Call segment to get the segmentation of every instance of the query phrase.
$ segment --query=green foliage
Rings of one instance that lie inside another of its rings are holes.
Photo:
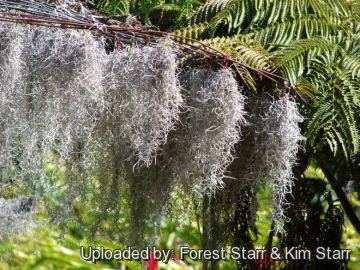
[[[305,124],[300,126],[307,139],[304,144],[309,156],[314,151],[319,154],[318,158],[326,160],[325,164],[334,164],[330,171],[335,175],[339,185],[344,185],[350,181],[358,182],[356,170],[359,170],[360,120],[359,114],[360,98],[359,17],[360,13],[358,1],[330,0],[319,1],[313,0],[306,1],[258,0],[254,1],[242,0],[213,0],[206,3],[192,16],[187,27],[177,31],[198,39],[251,66],[275,72],[288,79],[289,85],[283,89],[296,95],[301,104],[301,112],[306,118]],[[273,93],[270,89],[277,85],[262,85],[257,80],[253,85],[258,91]],[[337,205],[333,214],[340,219],[342,214]],[[302,160],[300,155],[299,164],[306,163],[306,156]],[[296,184],[302,186],[300,179]]]
[[[358,115],[359,97],[359,78],[351,79],[352,75],[352,71],[344,68],[338,58],[336,62],[332,60],[330,55],[325,54],[313,61],[314,65],[314,69],[309,71],[308,78],[315,84],[318,80],[320,73],[323,78],[324,82],[317,87],[322,93],[318,103],[321,105],[310,120],[307,132],[308,142],[313,147],[315,143],[321,145],[325,139],[335,155],[340,148],[347,159],[359,152],[359,119]]]
[[[130,14],[130,12],[135,2],[135,0],[120,0],[122,1],[116,0],[98,0],[97,3],[97,7],[99,11],[105,14],[114,15],[119,15]]]
[[[158,25],[160,21],[175,21],[176,25],[182,25],[190,16],[196,8],[202,4],[203,0],[137,0],[99,0],[95,1],[100,12],[110,15],[120,15],[125,14],[136,13],[140,12],[144,20],[147,25],[152,25],[156,21]]]
[[[325,53],[325,55],[330,54],[334,55],[339,48],[337,44],[333,44],[325,39],[321,37],[313,37],[315,38],[295,40],[288,45],[279,45],[280,49],[272,54],[275,56],[274,62],[281,68],[283,72],[285,77],[289,80],[291,86],[296,84],[299,79],[303,74],[307,67],[309,73],[311,69],[311,65],[317,56],[322,57]],[[319,70],[318,75],[323,74],[323,70]],[[320,68],[320,65],[315,66]]]
[[[304,38],[310,38],[318,36],[326,37],[330,37],[333,35],[338,35],[340,31],[344,32],[349,30],[348,28],[342,25],[336,24],[310,15],[305,17],[300,18],[296,18],[292,20],[280,21],[260,28],[247,34],[248,36],[252,36],[267,48],[271,50],[279,46],[288,44],[296,40]]]
[[[316,95],[320,93],[319,92],[318,89],[307,80],[305,78],[301,77],[293,88],[299,98],[304,102],[310,104],[314,104],[315,106],[319,103],[317,103]]]
[[[281,24],[294,22],[304,20],[300,25],[304,23],[309,25],[305,26],[313,30],[315,26],[320,27],[315,31],[323,31],[327,26],[323,25],[323,22],[305,22],[314,16],[325,21],[331,25],[338,25],[343,17],[351,15],[351,6],[347,3],[343,1],[325,1],[321,4],[314,0],[310,1],[296,0],[292,1],[270,0],[259,0],[255,1],[241,0],[230,0],[224,1],[214,0],[208,2],[195,13],[190,20],[190,24],[194,24],[206,22],[210,24],[213,33],[214,35],[219,27],[221,33],[225,28],[230,33],[249,33],[263,28],[267,26],[271,27],[276,24]],[[276,31],[277,36],[280,32]]]
[[[99,269],[118,269],[122,265],[135,269],[135,263],[130,261],[120,261],[112,260],[98,261],[95,265],[91,262],[83,260],[80,255],[80,246],[88,247],[90,243],[83,239],[79,239],[71,234],[61,235],[56,227],[46,226],[28,233],[15,239],[11,239],[7,242],[3,243],[0,250],[2,255],[0,259],[3,263],[3,268],[0,262],[0,269],[53,269],[80,269],[84,270]],[[96,246],[103,246],[108,249],[116,249],[125,248],[125,246],[119,244],[108,240],[98,238],[94,241]]]
[[[179,0],[175,1],[173,0],[174,4],[178,5],[179,7],[179,12],[176,18],[176,23],[179,27],[179,25],[183,25],[189,19],[193,13],[201,4],[205,2],[205,0]]]
[[[181,28],[174,31],[173,33],[176,37],[175,38],[176,41],[183,43],[188,43],[191,41],[187,40],[190,39],[201,40],[206,39],[209,35],[209,28],[207,23],[202,24],[202,23],[194,25],[193,25]],[[189,39],[184,39],[184,37],[187,38]]]
[[[246,65],[260,70],[264,70],[269,72],[275,69],[270,59],[271,55],[265,50],[262,47],[258,42],[252,41],[246,42],[242,36],[236,36],[231,38],[227,37],[216,38],[208,39],[203,40],[202,43],[212,47],[236,60]],[[247,88],[252,90],[256,92],[256,86],[253,75],[249,69],[238,66],[235,66],[235,68],[242,81],[246,84]],[[228,65],[225,61],[222,65]]]
[[[215,0],[213,1],[207,1],[207,3],[199,8],[191,17],[190,20],[190,24],[192,25],[207,22],[213,17],[221,10],[222,10],[225,5],[230,1],[228,0]]]
[[[347,158],[358,153],[359,149],[359,128],[358,117],[360,73],[360,60],[358,36],[359,28],[359,8],[356,2],[325,0],[321,2],[314,0],[305,1],[301,0],[288,1],[276,0],[259,0],[255,1],[241,0],[214,0],[206,3],[193,15],[189,21],[190,25],[177,31],[190,37],[199,38],[205,43],[215,47],[220,51],[252,67],[277,72],[289,80],[290,91],[297,95],[300,101],[304,103],[303,110],[309,120],[306,122],[305,133],[308,138],[307,146],[312,147],[325,144],[330,146],[334,155],[339,154]],[[252,84],[252,87],[263,90],[263,87]],[[245,77],[250,74],[242,73]]]
[[[307,121],[300,127],[307,138],[305,147],[309,154],[316,152],[318,158],[332,164],[330,170],[340,186],[358,177],[359,162],[360,132],[359,128],[360,82],[359,8],[356,3],[343,0],[288,0],[213,0],[206,3],[189,19],[190,25],[175,31],[177,42],[194,45],[191,50],[212,50],[235,59],[244,65],[233,66],[241,80],[257,93],[277,94],[269,107],[274,108],[275,101],[282,101],[291,94],[296,95],[302,104],[301,111]],[[147,223],[158,225],[161,207],[172,200],[168,197],[154,198],[157,194],[166,195],[173,186],[174,177],[169,181],[161,177],[174,162],[164,154],[157,163],[138,171],[137,176],[132,176],[133,168],[129,162],[126,171],[118,172],[122,148],[118,147],[113,154],[114,143],[102,147],[100,140],[95,152],[106,147],[106,155],[112,155],[111,166],[105,162],[96,165],[107,169],[105,175],[95,175],[93,170],[87,178],[93,189],[87,189],[75,199],[75,212],[92,234],[107,227],[107,219],[122,220],[118,210],[126,211],[128,207],[132,213],[129,223],[132,228],[141,228],[129,238],[139,238],[148,232]],[[218,248],[219,243],[233,245],[252,244],[251,230],[256,231],[254,223],[257,204],[256,197],[258,186],[244,190],[238,189],[244,182],[227,180],[225,188],[218,192],[216,199],[202,201],[203,219],[196,218],[197,228],[202,221],[204,226],[203,238],[193,240],[204,247]],[[301,178],[302,170],[298,170],[296,187],[303,198],[298,200],[292,217],[296,224],[301,224],[302,232],[297,229],[291,237],[284,236],[282,244],[287,245],[292,236],[311,231],[301,217],[300,206],[304,203],[310,208],[314,193],[318,198],[324,196],[329,206],[320,223],[325,228],[318,231],[309,241],[319,236],[324,246],[333,229],[336,233],[334,247],[338,248],[341,239],[343,212],[325,190],[326,183],[316,186],[317,181]],[[103,10],[110,14],[140,11],[144,17],[146,24],[152,24],[152,17],[163,20],[176,18],[176,24],[180,25],[198,3],[193,1],[125,1],[121,3],[114,1],[104,0]],[[289,85],[280,85],[266,82],[263,75],[255,74],[245,66],[281,75],[288,79]],[[275,210],[282,205],[284,193],[291,193],[292,181],[280,186],[275,194]],[[274,148],[284,154],[282,141],[289,134],[284,127],[268,132],[277,136],[272,142],[282,144]],[[195,156],[194,164],[203,169],[203,178],[211,171],[202,164],[205,159],[200,155],[192,155],[183,162],[178,162],[181,168]],[[192,68],[196,65],[205,66],[216,59],[194,57],[189,59],[187,67]],[[98,220],[94,222],[81,209],[94,205],[91,215]],[[118,193],[119,182],[131,191],[125,194]],[[282,117],[279,125],[287,127],[288,116],[283,112]],[[275,162],[265,162],[281,172],[282,165]],[[269,153],[254,151],[262,157],[254,158],[253,165]],[[205,153],[208,144],[202,141],[196,145]],[[199,177],[182,177],[194,183],[203,179]],[[82,168],[75,168],[80,173],[67,175],[78,180]],[[219,233],[221,239],[211,232],[221,228],[228,228]],[[173,145],[180,141],[175,138],[169,148],[160,149],[170,152]],[[264,169],[260,167],[258,179],[267,175]],[[195,125],[184,133],[191,134],[199,125]],[[141,210],[145,204],[150,211],[144,214]],[[184,126],[191,124],[193,117],[183,122]],[[73,181],[69,187],[79,187],[78,181]],[[85,204],[77,203],[78,198],[85,198]],[[296,148],[289,149],[290,154],[295,156]],[[306,156],[299,163],[309,164]],[[212,124],[206,116],[201,122]],[[235,152],[239,156],[244,153],[243,148]],[[200,110],[199,118],[205,115],[206,110]],[[292,177],[274,177],[286,181]],[[217,155],[206,154],[207,160]],[[188,106],[188,115],[195,106]],[[67,170],[74,169],[69,161]],[[178,147],[182,149],[192,151],[190,147]],[[132,106],[126,113],[136,111]],[[220,65],[227,66],[226,58]],[[315,190],[306,189],[313,184]],[[221,115],[208,107],[213,114]],[[124,126],[131,125],[133,121],[129,121]],[[212,131],[210,126],[204,133]],[[242,161],[253,161],[245,157]],[[127,229],[119,225],[118,230]],[[198,95],[193,100],[200,101]],[[197,42],[183,37],[202,41]],[[293,232],[289,223],[288,230]],[[118,72],[119,78],[124,72]],[[113,129],[115,135],[119,129]],[[287,168],[291,173],[291,164]],[[123,182],[123,177],[130,177]],[[114,204],[113,198],[119,199]],[[194,87],[185,90],[190,92]],[[120,139],[115,136],[114,142]],[[251,166],[249,174],[253,174]],[[282,211],[279,219],[283,218]],[[149,157],[147,165],[151,163]]]

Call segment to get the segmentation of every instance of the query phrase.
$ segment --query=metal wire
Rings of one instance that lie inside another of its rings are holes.
[[[80,22],[88,22],[95,23],[96,21],[95,19],[88,17],[84,17],[74,13],[58,7],[56,5],[43,2],[43,3],[36,2],[23,0],[4,0],[0,2],[0,10],[9,12],[12,11],[17,11],[40,16],[49,17],[68,20]]]
[[[230,65],[234,65],[236,69],[246,69],[274,82],[284,83],[284,87],[286,87],[285,83],[286,79],[270,72],[254,68],[236,60],[218,50],[199,41],[192,39],[171,34],[166,32],[135,28],[112,26],[103,24],[92,18],[81,16],[72,12],[59,8],[52,4],[44,3],[39,3],[23,0],[5,0],[0,2],[0,21],[13,22],[51,27],[79,29],[89,30],[97,35],[108,37],[122,44],[139,47],[149,46],[153,47],[164,37],[169,38],[175,41],[178,48],[182,51],[184,55],[195,57],[195,60],[201,58],[208,59],[207,63],[214,63],[225,62]]]

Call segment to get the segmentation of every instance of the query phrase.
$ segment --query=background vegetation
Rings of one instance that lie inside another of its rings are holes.
[[[355,269],[360,265],[358,240],[360,231],[359,210],[360,190],[359,127],[360,83],[359,1],[326,0],[262,1],[228,0],[204,1],[119,1],[105,0],[94,3],[103,14],[114,15],[131,13],[150,27],[175,34],[175,42],[192,45],[195,40],[247,65],[248,68],[233,67],[238,81],[244,84],[244,92],[247,97],[270,96],[279,101],[291,95],[299,105],[299,110],[306,120],[300,124],[301,133],[306,139],[297,153],[298,161],[292,168],[295,186],[285,200],[291,204],[286,216],[292,220],[283,227],[292,234],[274,233],[276,223],[272,222],[268,202],[271,197],[266,180],[248,187],[234,186],[230,180],[226,182],[233,193],[226,188],[218,192],[218,198],[228,198],[227,202],[220,206],[206,194],[202,202],[194,202],[193,198],[173,193],[177,205],[173,207],[180,215],[186,208],[190,213],[182,218],[181,228],[178,221],[170,218],[162,222],[157,247],[171,248],[185,242],[195,248],[212,248],[248,244],[252,247],[268,248],[272,246],[296,246],[309,249],[315,246],[323,246],[351,248],[354,252],[350,263],[329,261],[321,262],[313,261],[305,266],[290,260],[281,265],[277,262],[266,262],[269,268],[275,264],[282,269],[293,269],[297,267],[337,269]],[[49,230],[37,229],[26,237],[8,240],[2,247],[2,267],[12,269],[23,267],[43,269],[90,269],[119,268],[118,262],[103,262],[94,266],[80,260],[78,249],[79,243],[86,243],[90,241],[110,247],[118,247],[126,244],[104,219],[100,230],[93,230],[94,238],[70,220],[65,225],[70,234],[63,234],[54,227]],[[168,269],[195,268],[214,269],[219,266],[215,263],[178,261],[165,266],[159,266]],[[92,212],[91,204],[77,206],[75,214],[80,217],[85,217],[88,224],[96,223],[97,213]],[[288,84],[269,82],[250,68],[276,73],[288,79]],[[6,197],[25,193],[21,186],[16,186],[16,179],[12,179],[14,183],[6,191]],[[117,219],[123,221],[116,229],[124,229],[134,220],[128,220],[127,213],[118,212]],[[197,205],[201,205],[203,213],[214,214],[211,221],[197,215]],[[227,233],[215,235],[208,232],[228,226]],[[230,262],[221,262],[220,269],[233,269],[235,265]],[[230,166],[231,175],[238,180],[242,177]],[[237,268],[249,268],[257,266],[238,263]],[[53,181],[64,181],[62,170]],[[249,205],[255,205],[258,198],[259,208],[254,211]],[[190,58],[187,63],[198,64],[199,60]],[[279,142],[286,133],[276,137],[272,141]],[[271,174],[267,171],[261,176],[266,179]],[[42,241],[30,242],[28,238],[36,238]],[[239,198],[247,203],[239,204]],[[220,224],[224,219],[229,223]],[[205,236],[210,240],[204,243]],[[137,267],[130,263],[128,267]]]

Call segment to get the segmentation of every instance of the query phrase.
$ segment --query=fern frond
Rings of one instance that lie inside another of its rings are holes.
[[[307,80],[304,78],[302,76],[293,88],[296,93],[296,95],[306,102],[315,105],[317,105],[317,100],[315,96],[315,95],[319,94],[319,92],[317,88]]]
[[[263,48],[259,42],[252,40],[245,36],[241,35],[236,35],[232,37],[226,37],[201,40],[201,42],[197,42],[190,38],[200,34],[205,30],[207,25],[199,25],[199,28],[190,26],[173,32],[173,39],[184,44],[191,45],[193,50],[199,50],[205,53],[221,54],[241,64],[239,65],[233,62],[233,67],[237,72],[239,79],[245,83],[248,88],[256,91],[253,75],[250,71],[259,70],[261,75],[269,78],[268,75],[276,70],[275,66],[271,61],[272,55],[268,53],[268,51]],[[200,59],[192,54],[187,57],[183,58],[183,62],[191,61],[191,65],[203,65],[206,58],[208,62],[208,64],[212,61],[219,61],[211,58],[211,57]],[[228,65],[226,58],[219,64]],[[265,73],[261,73],[261,71],[265,71]]]
[[[98,6],[99,10],[103,13],[111,15],[125,15],[130,13],[130,11],[131,3],[134,1],[130,0],[124,0],[120,1],[116,0],[100,0]]]
[[[307,133],[310,145],[314,143],[327,144],[335,154],[340,149],[343,151],[346,158],[358,153],[360,149],[359,124],[358,122],[360,98],[360,77],[356,75],[356,68],[359,62],[358,47],[355,42],[348,38],[341,43],[335,44],[333,39],[328,41],[328,48],[313,50],[309,50],[307,57],[310,61],[305,61],[307,70],[303,75],[309,82],[312,85],[320,91],[322,97],[318,100],[318,106],[307,128]],[[350,65],[355,71],[349,69]]]
[[[348,71],[351,71],[351,79],[360,78],[360,44],[359,39],[360,41],[360,35],[355,35],[350,39],[345,40],[343,48],[344,48],[344,55],[340,62],[344,69]]]
[[[213,0],[206,3],[201,7],[198,10],[190,19],[189,25],[198,24],[199,24],[207,22],[210,22],[211,18],[213,18],[218,12],[224,8],[227,3],[233,1],[231,0]]]
[[[346,158],[349,156],[348,153],[349,146],[348,139],[348,133],[341,124],[338,119],[334,117],[334,108],[330,102],[324,104],[322,103],[321,108],[318,108],[318,111],[314,115],[309,124],[307,128],[306,136],[308,145],[312,147],[319,147],[319,145],[328,144],[334,155],[338,152],[339,145],[340,146]]]
[[[345,69],[351,71],[351,78],[355,79],[354,78],[356,77],[359,78],[360,76],[360,59],[357,59],[353,57],[346,55],[343,60],[343,65]]]
[[[180,37],[174,39],[174,40],[184,44],[191,42],[187,39],[181,38],[182,37],[199,40],[202,40],[208,38],[210,33],[209,31],[209,27],[208,23],[202,23],[198,24],[194,24],[183,28],[178,29],[171,33],[173,34]]]
[[[347,160],[351,154],[351,150],[352,146],[348,139],[349,139],[349,133],[345,126],[343,125],[342,121],[337,120],[339,119],[334,119],[333,124],[332,131],[331,133],[336,136],[336,138],[341,147],[342,152],[346,158]],[[335,148],[337,149],[334,149],[334,157],[336,153],[339,147]]]
[[[338,145],[338,139],[340,142],[343,141],[342,138],[339,137],[335,138],[335,133],[337,133],[336,129],[335,129],[332,127],[330,127],[330,128],[332,132],[326,132],[325,134],[325,138],[331,150],[334,154],[334,157],[337,153]]]
[[[236,29],[237,34],[241,33],[244,28],[243,24],[246,18],[252,15],[254,15],[251,9],[251,1],[240,1],[235,0],[227,2],[226,7],[223,7],[221,11],[217,12],[217,13],[210,21],[210,26],[212,30],[212,34],[213,36],[218,27],[222,24],[226,24],[228,28],[228,33],[234,29]]]
[[[261,70],[272,71],[274,70],[274,66],[270,60],[271,56],[261,45],[260,43],[252,41],[253,42],[246,43],[242,41],[243,38],[239,35],[233,37],[229,37],[215,38],[202,41],[203,43],[219,50],[225,54],[229,55],[231,58],[236,59],[241,62],[247,65]]]
[[[347,158],[358,153],[359,151],[359,145],[360,134],[358,126],[359,126],[357,118],[358,112],[358,108],[354,102],[353,95],[350,90],[340,83],[342,84],[341,77],[335,75],[335,79],[329,81],[324,87],[332,90],[324,93],[324,97],[319,101],[319,106],[313,117],[310,121],[308,126],[306,135],[309,140],[308,143],[312,146],[324,143],[323,140],[325,140],[335,154],[340,146]],[[333,143],[335,139],[337,143]]]
[[[338,51],[339,46],[328,41],[320,37],[316,37],[309,39],[304,39],[295,41],[279,50],[275,54],[275,61],[277,65],[281,67],[284,73],[285,77],[289,79],[291,86],[295,85],[298,79],[303,73],[306,66],[307,62],[311,62],[315,56],[324,55]]]
[[[353,107],[352,95],[348,94],[340,87],[336,87],[337,92],[342,98],[338,98],[334,99],[334,105],[339,107],[335,109],[342,116],[341,127],[346,127],[348,135],[347,138],[348,142],[350,142],[350,147],[344,148],[351,150],[353,154],[357,154],[359,151],[359,145],[360,133],[357,126],[356,114],[358,114],[358,109]]]
[[[238,75],[239,77],[240,75],[241,80],[246,84],[247,88],[255,92],[256,92],[256,87],[253,76],[252,75],[249,71],[249,70],[241,66],[236,65],[236,66],[233,67],[235,68]]]
[[[350,5],[346,2],[342,1],[328,1],[329,5],[331,5],[333,11],[340,16],[347,17],[351,16],[353,14],[353,10],[352,10]]]
[[[301,24],[304,28],[304,22],[309,24],[305,26],[307,37],[317,35],[317,33],[327,32],[329,27],[335,26],[345,25],[344,18],[348,18],[352,11],[351,5],[343,1],[332,1],[328,0],[320,2],[316,0],[311,0],[307,1],[299,0],[286,1],[280,0],[256,0],[252,1],[248,0],[215,0],[207,3],[191,18],[190,24],[196,24],[206,22],[210,22],[211,32],[213,37],[220,26],[226,27],[227,33],[220,30],[224,34],[244,34],[269,27],[271,27],[276,24],[285,24],[285,28],[293,29],[292,33],[287,31],[287,35],[291,35],[295,32],[299,33],[298,29],[293,24],[300,20],[304,19]],[[297,38],[304,38],[304,34],[300,32]]]
[[[353,75],[353,71],[350,69],[339,67],[336,70],[336,76],[337,80],[340,85],[342,92],[346,91],[350,94],[348,94],[348,99],[351,99],[353,104],[354,103],[359,106],[360,104],[360,77],[358,76],[354,77]]]
[[[288,44],[293,41],[305,38],[310,38],[316,36],[328,37],[337,34],[341,31],[348,30],[347,28],[343,26],[325,22],[324,20],[308,16],[304,17],[293,20],[274,24],[261,29],[253,34],[251,34],[255,40],[259,41],[263,46],[270,49],[275,47],[279,44]]]
[[[332,122],[331,121],[332,116],[333,118],[333,112],[331,109],[331,103],[329,102],[321,102],[321,107],[319,106],[313,116],[313,117],[308,124],[307,129],[307,133],[306,131],[305,136],[307,139],[307,144],[314,148],[315,142],[318,139],[317,136],[320,132],[321,129],[328,127],[328,121]]]
[[[310,6],[316,11],[318,15],[326,19],[333,19],[336,17],[338,20],[342,17],[347,17],[352,13],[351,6],[347,1],[339,1],[327,0],[323,1],[313,0],[308,0]]]

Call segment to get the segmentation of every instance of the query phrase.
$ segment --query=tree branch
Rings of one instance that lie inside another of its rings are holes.
[[[345,212],[348,218],[354,227],[356,231],[360,234],[360,220],[357,216],[352,207],[348,199],[341,186],[342,185],[338,185],[338,181],[328,167],[326,163],[322,159],[317,156],[316,155],[316,159],[320,167],[328,181],[338,197],[339,201],[340,201]]]

